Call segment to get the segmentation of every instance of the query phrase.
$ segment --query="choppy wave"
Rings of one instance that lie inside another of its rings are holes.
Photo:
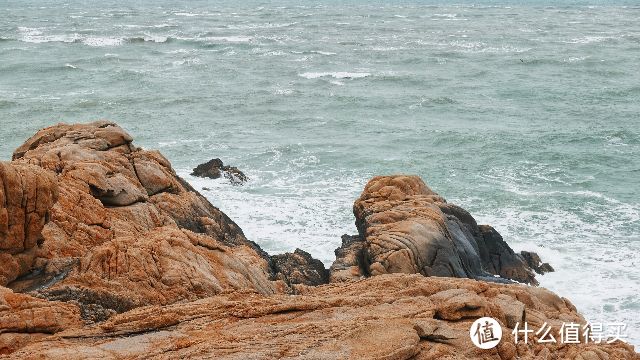
[[[37,44],[42,43],[53,43],[57,42],[64,43],[80,43],[94,47],[110,47],[119,46],[128,43],[133,43],[131,44],[148,42],[157,43],[163,43],[170,42],[173,38],[162,36],[138,36],[126,38],[118,37],[82,36],[84,35],[74,34],[44,35],[28,35],[18,39],[5,39],[8,40],[15,40],[28,43],[33,43]]]
[[[371,73],[361,72],[307,72],[298,75],[303,78],[312,79],[316,79],[325,77],[329,77],[337,79],[356,79],[363,78],[371,76]]]

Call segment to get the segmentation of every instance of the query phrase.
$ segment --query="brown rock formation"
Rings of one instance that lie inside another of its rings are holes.
[[[50,209],[57,199],[58,189],[54,175],[35,166],[19,164],[0,163],[0,286],[4,286],[32,268],[36,247],[42,240],[41,232],[50,215]]]
[[[535,341],[537,335],[532,334],[527,344],[520,340],[516,346],[511,330],[516,323],[524,321],[536,329],[547,322],[556,338],[562,322],[584,324],[584,320],[569,301],[542,289],[519,285],[504,285],[465,279],[426,277],[418,275],[394,274],[373,277],[365,280],[314,287],[300,287],[300,295],[265,295],[238,293],[219,295],[193,302],[170,305],[142,307],[113,317],[103,323],[62,332],[26,347],[12,355],[11,359],[59,358],[80,359],[174,359],[178,358],[243,359],[473,359],[638,359],[631,346],[619,341],[612,344],[540,344]],[[483,351],[471,345],[468,331],[475,318],[486,315],[495,318],[503,327],[503,339],[497,347]]]
[[[2,213],[7,220],[0,225],[2,250],[1,256],[9,256],[18,266],[2,266],[3,284],[20,291],[34,291],[39,297],[78,303],[85,320],[103,320],[114,313],[149,304],[167,304],[182,300],[192,300],[231,290],[248,290],[269,294],[287,289],[282,282],[274,282],[269,257],[256,245],[246,239],[237,225],[177,176],[167,160],[157,151],[144,151],[132,145],[132,138],[122,129],[107,120],[84,125],[59,125],[41,130],[16,151],[11,164],[0,167],[6,195],[2,195]],[[53,185],[56,178],[59,185],[59,199],[51,210],[50,222],[44,225],[45,219],[57,193]],[[21,261],[23,252],[28,252],[30,261]]]
[[[527,263],[529,267],[530,267],[537,273],[542,275],[546,273],[555,271],[552,266],[548,263],[543,263],[539,255],[533,252],[525,251],[521,251],[520,254]]]
[[[134,147],[130,136],[114,123],[103,121],[84,125],[58,125],[40,131],[16,151],[11,164],[0,164],[0,337],[0,359],[140,359],[155,358],[276,359],[498,359],[640,359],[630,346],[619,341],[612,344],[515,344],[510,330],[523,321],[538,327],[547,322],[558,332],[561,322],[585,323],[571,303],[544,289],[512,284],[506,285],[473,280],[386,273],[403,272],[483,278],[491,272],[514,278],[522,277],[516,256],[492,227],[478,226],[467,212],[442,200],[416,177],[373,178],[354,207],[360,236],[345,236],[330,272],[332,284],[315,287],[307,286],[328,282],[329,275],[321,263],[302,250],[271,257],[244,236],[240,228],[179,177],[160,153]],[[504,327],[503,341],[491,351],[472,347],[468,334],[471,323],[480,316],[493,316]],[[361,276],[380,275],[365,280],[351,281]]]
[[[365,249],[366,247],[366,242],[358,235],[352,236],[344,234],[346,235],[342,235],[342,243],[341,247],[336,249],[335,252],[336,259],[332,264],[330,268],[330,281],[333,282],[345,281],[359,278],[363,276],[369,276]]]
[[[365,242],[352,241],[344,242],[342,248],[336,250],[337,260],[332,269],[332,280],[337,281],[390,273],[418,273],[428,276],[440,276],[481,279],[491,281],[501,281],[493,275],[526,283],[537,284],[533,272],[521,256],[514,253],[495,230],[489,226],[479,225],[467,211],[450,203],[427,187],[418,176],[379,176],[369,181],[360,197],[354,204],[354,212],[360,239]]]
[[[80,311],[76,305],[39,299],[23,294],[15,293],[9,289],[0,286],[0,355],[10,353],[31,342],[36,341],[67,328],[83,326],[80,318]]]

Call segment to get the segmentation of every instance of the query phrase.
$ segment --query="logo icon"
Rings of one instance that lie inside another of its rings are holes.
[[[482,349],[491,349],[498,345],[502,337],[502,330],[500,324],[495,319],[488,317],[483,317],[476,320],[472,325],[469,332],[470,338],[475,346]]]

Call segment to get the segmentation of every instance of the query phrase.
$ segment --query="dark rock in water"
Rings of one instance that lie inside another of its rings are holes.
[[[192,176],[205,177],[209,178],[214,179],[220,178],[222,175],[222,171],[223,163],[220,159],[216,158],[209,161],[205,163],[199,165],[193,169]]]
[[[296,249],[293,253],[288,253],[271,256],[274,271],[277,279],[285,281],[288,285],[296,285],[300,284],[314,286],[329,283],[329,272],[321,261],[315,259],[308,253],[300,249]]]
[[[216,158],[199,165],[193,169],[192,176],[215,179],[219,178],[222,176],[229,180],[233,185],[241,185],[247,181],[248,177],[241,171],[237,168],[223,164],[222,160]]]
[[[336,260],[331,267],[331,281],[338,281],[390,273],[419,273],[426,276],[436,276],[470,278],[488,281],[503,282],[510,280],[537,285],[534,272],[524,259],[513,251],[494,228],[486,225],[478,225],[473,217],[461,207],[451,204],[427,187],[418,176],[378,176],[369,181],[360,197],[353,205],[359,237],[343,237],[343,244],[336,252]]]
[[[535,285],[539,285],[531,268],[524,259],[513,251],[498,232],[492,227],[488,225],[479,225],[481,236],[476,238],[479,246],[481,259],[483,264],[483,268],[493,274],[499,275],[503,278],[511,279],[520,282]]]
[[[343,281],[360,278],[367,275],[368,266],[366,266],[367,262],[365,256],[365,247],[366,243],[363,238],[358,235],[346,235],[342,235],[342,246],[336,249],[335,252],[336,259],[330,267],[330,274],[331,282]]]
[[[525,251],[521,251],[520,254],[530,267],[537,273],[542,275],[546,273],[555,271],[552,266],[548,263],[543,263],[538,254],[534,252]]]

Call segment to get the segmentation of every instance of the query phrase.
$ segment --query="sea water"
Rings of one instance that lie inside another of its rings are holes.
[[[135,137],[137,145],[162,151],[182,175],[225,212],[241,226],[247,236],[272,254],[302,248],[329,265],[343,233],[356,233],[351,207],[368,179],[375,175],[401,173],[420,175],[431,188],[470,211],[480,223],[492,224],[516,250],[536,250],[557,272],[538,277],[542,285],[570,299],[592,322],[626,322],[630,342],[640,346],[640,7],[631,2],[591,2],[493,1],[489,2],[377,1],[158,1],[0,0],[0,159],[9,159],[13,150],[38,129],[59,122],[82,122],[103,118],[114,119]],[[251,179],[245,186],[233,186],[222,180],[203,180],[189,176],[191,168],[216,156],[244,171]]]

